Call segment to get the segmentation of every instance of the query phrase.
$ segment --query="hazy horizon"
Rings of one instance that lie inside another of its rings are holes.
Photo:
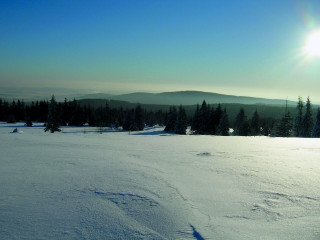
[[[310,34],[320,29],[320,2],[315,0],[307,1],[230,1],[226,2],[210,1],[133,1],[81,1],[56,1],[34,2],[4,1],[0,2],[0,51],[0,85],[4,88],[16,87],[33,89],[44,88],[74,89],[78,91],[111,93],[118,94],[136,92],[166,92],[190,90],[212,92],[223,94],[274,99],[286,99],[295,100],[300,96],[305,99],[309,96],[315,102],[320,102],[319,90],[320,64],[319,43],[311,47],[306,44]]]
[[[297,99],[285,98],[272,98],[257,96],[249,96],[234,94],[223,93],[217,92],[201,91],[189,89],[181,89],[177,91],[169,91],[159,92],[145,91],[128,91],[118,92],[98,91],[90,89],[82,90],[84,89],[59,88],[16,88],[12,87],[6,88],[0,87],[0,99],[11,100],[19,100],[17,99],[28,101],[41,100],[45,99],[49,100],[53,94],[58,101],[63,101],[66,97],[68,100],[77,99],[83,99],[86,95],[103,94],[114,96],[120,96],[128,94],[141,93],[148,93],[155,94],[171,92],[193,92],[210,93],[219,94],[227,96],[245,97],[261,99],[272,100],[288,100],[289,104],[291,104],[297,101]],[[310,98],[312,105],[320,105],[320,101],[315,101],[311,98]],[[307,99],[307,97],[301,99],[305,102]],[[200,102],[195,101],[195,104]],[[92,98],[92,96],[89,97]]]

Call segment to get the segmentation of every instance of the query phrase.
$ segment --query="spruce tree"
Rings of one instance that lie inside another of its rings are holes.
[[[210,133],[214,135],[217,133],[218,129],[217,129],[219,125],[222,115],[223,115],[223,111],[221,107],[221,104],[218,104],[217,108],[214,110],[213,108],[212,111],[210,119]],[[220,135],[219,132],[218,134]]]
[[[105,126],[110,127],[111,127],[112,123],[111,114],[111,110],[109,106],[108,102],[106,102],[105,109],[105,117],[104,115]]]
[[[187,118],[185,110],[182,106],[181,104],[179,108],[179,109],[175,126],[174,131],[174,133],[179,134],[186,134],[187,124]]]
[[[45,128],[44,131],[49,131],[52,133],[54,133],[56,131],[61,131],[59,128],[59,119],[58,112],[57,103],[53,94],[52,97],[50,101],[48,112],[47,120],[45,124]]]
[[[174,106],[172,107],[170,107],[169,113],[167,119],[166,127],[165,127],[164,131],[171,132],[173,132],[176,124],[177,114],[176,107]]]
[[[24,102],[21,102],[18,98],[17,103],[15,106],[14,112],[15,118],[18,121],[26,120],[24,118]]]
[[[271,133],[271,131],[274,125],[275,121],[273,118],[263,118],[265,119],[261,119],[261,125],[262,131],[261,133],[265,136],[269,136]]]
[[[290,112],[286,110],[286,112],[281,119],[276,127],[276,136],[281,137],[290,137],[292,133],[292,119],[290,115]]]
[[[125,116],[123,124],[123,130],[131,130],[133,124],[134,116],[134,111],[132,110],[127,110]]]
[[[26,119],[25,122],[25,126],[30,127],[34,126],[33,125],[33,124],[30,117],[28,116],[26,116],[25,119]]]
[[[134,117],[134,126],[131,127],[131,130],[134,131],[142,131],[144,129],[145,125],[143,117],[143,111],[140,105],[138,105],[135,110]]]
[[[316,119],[316,122],[314,128],[313,127],[312,137],[316,138],[320,138],[320,109],[318,108]]]
[[[70,112],[68,108],[68,103],[66,98],[65,97],[63,105],[61,107],[61,122],[62,126],[66,126],[68,123],[70,119],[69,116]]]
[[[295,119],[293,130],[293,135],[296,137],[301,137],[302,135],[302,129],[303,113],[303,100],[302,102],[301,97],[299,97],[298,100],[297,107],[296,107],[298,111],[297,115]]]
[[[216,134],[216,128],[217,126],[215,124],[215,110],[213,106],[210,110],[208,122],[209,133],[213,135]]]
[[[31,108],[28,106],[26,106],[24,110],[25,122],[25,126],[31,127],[33,124],[31,118]]]
[[[312,113],[311,101],[310,100],[308,96],[306,104],[306,109],[305,114],[302,121],[302,137],[311,137],[312,132],[313,128],[313,124]]]
[[[150,126],[148,127],[153,127],[155,125],[156,121],[155,113],[152,111],[149,112],[145,111],[145,119],[146,125]]]
[[[76,103],[74,105],[71,117],[69,121],[69,125],[74,126],[82,126],[84,125],[86,121],[84,113],[82,108]],[[100,124],[104,126],[106,125],[104,124]]]
[[[229,136],[229,124],[228,115],[226,111],[226,109],[223,110],[225,111],[223,111],[220,119],[219,124],[216,131],[218,135],[225,136]]]
[[[260,134],[261,134],[261,127],[260,118],[258,113],[257,110],[256,110],[253,115],[251,119],[250,129],[251,135],[256,136]]]
[[[248,132],[248,124],[247,122],[245,113],[243,108],[241,108],[237,116],[236,115],[235,126],[234,132],[235,130],[235,135],[244,136],[246,136]]]
[[[209,133],[209,124],[210,108],[207,104],[205,100],[203,100],[203,102],[200,108],[199,115],[199,128],[198,130],[199,134],[205,134]]]
[[[4,117],[4,108],[2,99],[0,97],[0,121],[3,121],[4,120],[3,115]]]
[[[156,121],[159,125],[160,126],[164,126],[165,120],[165,114],[161,111],[163,110],[159,110],[155,113],[155,117]]]
[[[196,133],[199,133],[200,123],[200,108],[198,103],[192,120],[191,130]]]

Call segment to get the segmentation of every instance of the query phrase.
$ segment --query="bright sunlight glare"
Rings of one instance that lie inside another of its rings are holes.
[[[305,49],[307,54],[310,56],[319,56],[320,58],[320,30],[318,31],[313,32],[308,36]]]

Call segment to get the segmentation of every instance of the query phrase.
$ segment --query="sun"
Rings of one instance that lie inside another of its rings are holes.
[[[307,38],[305,49],[306,53],[310,56],[316,56],[320,57],[320,29],[319,31],[315,31],[310,34]]]

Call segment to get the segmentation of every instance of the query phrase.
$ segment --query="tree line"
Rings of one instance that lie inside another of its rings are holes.
[[[305,111],[304,108],[304,103],[299,96],[296,108],[297,108],[298,112],[295,118],[292,118],[290,113],[287,109],[281,119],[278,123],[275,130],[275,136],[288,137],[292,136],[295,137],[302,137],[306,138],[313,137],[320,138],[320,109],[318,108],[316,116],[315,121],[312,115],[312,107],[311,102],[308,96],[305,106]]]
[[[86,105],[82,106],[75,100],[71,101],[66,99],[62,102],[57,102],[53,95],[50,101],[45,100],[33,102],[27,104],[19,100],[10,102],[0,99],[0,121],[4,121],[8,123],[12,123],[24,121],[26,126],[32,126],[33,122],[45,122],[45,130],[50,130],[57,131],[58,126],[82,126],[86,124],[90,126],[102,128],[109,127],[117,128],[121,127],[125,130],[135,131],[138,130],[143,130],[145,125],[152,126],[157,125],[164,126],[166,122],[166,113],[161,110],[155,111],[145,111],[139,105],[134,109],[110,108],[108,103],[103,106],[96,108],[91,107]],[[57,127],[52,128],[52,124]]]
[[[240,108],[239,112],[233,122],[230,121],[226,109],[222,109],[221,103],[216,108],[212,107],[204,101],[201,105],[197,105],[192,121],[191,125],[191,129],[194,134],[205,134],[227,136],[231,134],[241,136],[245,136],[270,135],[271,131],[276,120],[271,118],[260,118],[257,109],[254,113],[252,117],[248,119],[243,108]],[[230,128],[232,128],[234,132],[230,132]]]
[[[170,107],[169,112],[165,112],[161,110],[156,111],[148,110],[150,111],[143,110],[140,105],[132,109],[114,108],[110,108],[108,102],[103,106],[96,108],[91,107],[87,105],[81,106],[76,100],[70,101],[66,99],[62,102],[57,102],[53,95],[50,101],[38,101],[27,104],[19,100],[10,102],[0,99],[0,121],[5,121],[9,123],[13,123],[17,121],[25,121],[25,126],[32,126],[32,122],[45,122],[45,131],[55,132],[60,130],[59,126],[80,126],[87,125],[97,127],[101,130],[106,127],[121,128],[128,131],[142,131],[146,125],[151,126],[157,125],[161,126],[165,126],[165,131],[180,134],[185,134],[189,125],[192,134],[205,134],[226,136],[230,135],[249,136],[266,135],[264,136],[295,137],[320,137],[320,111],[318,110],[315,123],[312,114],[312,108],[310,99],[308,98],[304,108],[304,104],[301,98],[298,99],[297,107],[298,113],[294,120],[287,109],[280,120],[272,118],[260,118],[257,109],[250,118],[247,117],[243,108],[240,109],[235,119],[230,121],[226,110],[219,103],[216,107],[212,107],[204,101],[201,105],[198,104],[194,113],[192,116],[187,116],[186,112],[183,106],[178,107],[174,106]],[[233,132],[229,131],[233,128]]]

